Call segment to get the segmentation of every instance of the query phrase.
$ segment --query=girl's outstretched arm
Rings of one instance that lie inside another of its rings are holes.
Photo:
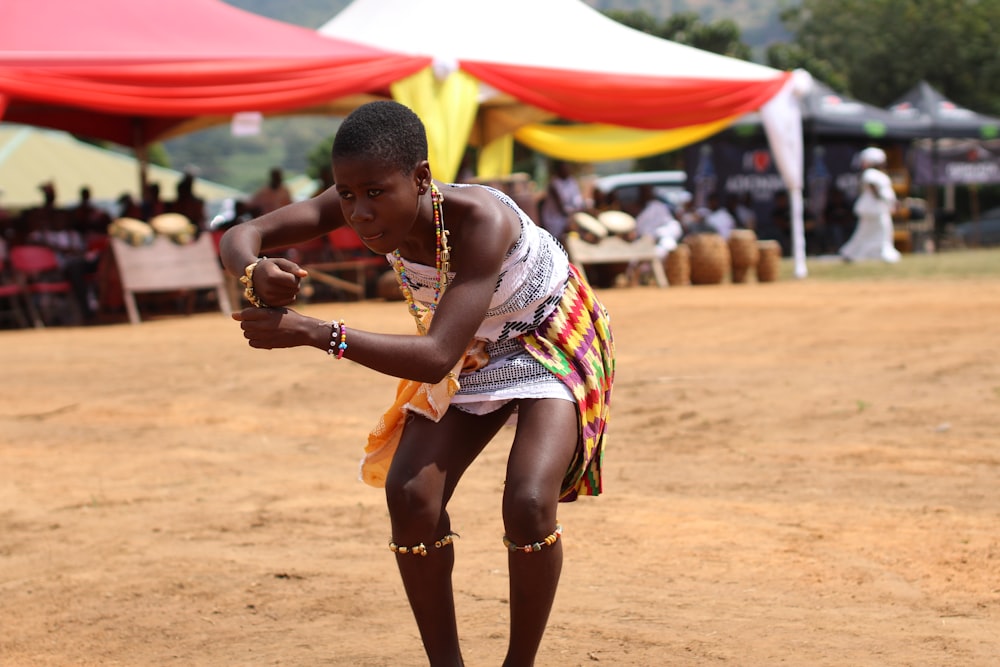
[[[234,276],[242,278],[247,267],[271,250],[294,245],[316,238],[345,223],[335,190],[330,189],[310,199],[288,205],[263,216],[230,228],[224,235],[220,244],[220,257],[224,266]],[[269,306],[283,306],[294,302],[300,279],[306,275],[305,271],[289,260],[279,258],[260,263],[254,270],[254,286],[257,296]]]
[[[507,251],[516,238],[520,228],[516,215],[497,201],[490,193],[477,189],[448,195],[450,205],[446,216],[462,222],[452,224],[452,265],[457,277],[443,294],[427,336],[382,334],[362,330],[346,321],[346,349],[344,357],[388,375],[425,382],[437,382],[447,374],[464,354],[485,316]],[[328,351],[339,332],[336,324],[305,316],[291,309],[251,309],[234,314],[251,346],[266,349],[301,346],[310,346]]]

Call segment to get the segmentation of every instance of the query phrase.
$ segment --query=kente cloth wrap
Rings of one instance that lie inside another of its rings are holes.
[[[383,486],[409,412],[438,422],[450,406],[477,414],[490,412],[513,400],[528,398],[556,398],[579,405],[580,443],[561,494],[561,500],[574,500],[579,494],[596,495],[601,491],[600,470],[613,369],[613,346],[606,313],[583,278],[569,262],[564,249],[544,230],[539,227],[503,193],[486,187],[500,201],[514,210],[521,220],[521,236],[505,257],[491,303],[475,338],[485,346],[485,362],[463,367],[457,382],[447,379],[436,385],[400,380],[395,400],[370,434],[361,466],[361,479],[372,486]],[[425,305],[433,300],[435,269],[403,260],[415,300]]]
[[[575,456],[564,478],[560,495],[560,502],[574,501],[580,495],[598,496],[602,490],[602,466],[615,366],[613,340],[607,312],[576,267],[571,265],[569,280],[560,303],[537,330],[523,337],[525,349],[571,390],[579,411],[579,441]]]

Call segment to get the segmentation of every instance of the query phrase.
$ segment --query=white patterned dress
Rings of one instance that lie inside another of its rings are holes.
[[[464,411],[480,414],[495,411],[514,398],[557,398],[574,401],[572,392],[526,350],[519,338],[536,330],[559,304],[569,277],[569,261],[565,250],[547,231],[536,225],[506,194],[487,186],[454,184],[445,188],[482,187],[518,214],[522,233],[504,259],[498,281],[485,318],[474,337],[487,341],[488,364],[479,370],[461,374],[459,378],[461,388],[451,401],[451,405]],[[433,302],[436,267],[402,261],[409,281],[414,300],[425,305]],[[391,264],[394,260],[393,255],[386,255]]]

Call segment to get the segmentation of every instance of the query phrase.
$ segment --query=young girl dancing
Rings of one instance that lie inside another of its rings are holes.
[[[553,604],[562,564],[561,526],[557,522],[557,503],[601,492],[601,466],[614,370],[613,344],[606,311],[553,237],[532,222],[505,194],[485,186],[438,184],[432,178],[424,126],[411,109],[394,102],[374,102],[359,107],[343,121],[332,148],[334,185],[324,192],[228,230],[220,250],[227,270],[241,277],[250,307],[234,315],[251,347],[265,349],[310,346],[400,379],[396,400],[371,433],[362,464],[362,479],[385,490],[391,525],[390,542],[430,665],[462,665],[452,587],[455,537],[446,507],[463,473],[505,423],[516,415],[516,431],[508,458],[501,508],[510,579],[510,637],[504,666],[532,666]],[[373,252],[386,255],[417,325],[416,335],[394,335],[365,331],[356,323],[320,321],[290,309],[306,271],[287,259],[262,257],[261,252],[310,240],[347,224]]]

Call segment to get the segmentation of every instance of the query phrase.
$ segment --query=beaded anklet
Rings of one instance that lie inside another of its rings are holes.
[[[244,276],[240,277],[240,281],[244,286],[244,296],[251,305],[258,308],[264,308],[268,307],[256,294],[254,290],[253,275],[256,268],[259,263],[267,259],[266,256],[258,259],[245,267]]]
[[[424,556],[428,556],[428,549],[423,543],[410,547],[399,546],[394,542],[390,541],[388,547],[393,553],[402,554],[410,554]],[[442,548],[451,544],[461,536],[455,533],[449,533],[434,543],[434,547],[438,549]]]
[[[337,360],[342,359],[348,346],[346,340],[346,328],[343,318],[337,323],[332,323],[331,338],[327,354],[332,356],[335,355]]]
[[[544,546],[551,546],[557,542],[563,531],[562,525],[557,524],[555,530],[541,541],[521,546],[514,543],[506,536],[503,537],[503,543],[510,552],[519,552],[529,553],[541,551]]]

